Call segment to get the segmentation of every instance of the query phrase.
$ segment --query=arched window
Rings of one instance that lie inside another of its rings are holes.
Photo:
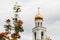
[[[39,26],[39,21],[38,23],[38,28]]]
[[[41,39],[43,39],[44,33],[42,30],[41,35]]]
[[[36,40],[36,32],[34,32],[34,36],[35,40]]]
[[[41,25],[42,27],[42,23],[41,21]]]

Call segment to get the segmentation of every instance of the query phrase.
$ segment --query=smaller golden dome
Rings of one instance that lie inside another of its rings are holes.
[[[35,19],[43,19],[43,16],[41,14],[37,14],[35,17]]]
[[[39,12],[39,7],[38,9],[38,13],[35,17],[35,19],[43,19],[43,17]]]

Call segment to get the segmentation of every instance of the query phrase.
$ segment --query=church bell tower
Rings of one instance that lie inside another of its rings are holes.
[[[43,27],[43,16],[40,14],[39,9],[41,8],[38,8],[38,13],[35,17],[35,26],[32,30],[33,34],[33,40],[44,40],[45,36],[46,29],[47,28]]]

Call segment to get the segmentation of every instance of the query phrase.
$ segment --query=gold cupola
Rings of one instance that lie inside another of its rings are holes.
[[[39,10],[41,8],[38,8],[38,13],[35,17],[35,21],[37,19],[42,19],[43,21],[43,17],[40,13]]]

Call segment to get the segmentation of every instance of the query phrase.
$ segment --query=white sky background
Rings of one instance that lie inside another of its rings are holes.
[[[40,12],[44,17],[44,25],[43,26],[47,28],[46,31],[47,29],[46,34],[52,38],[52,40],[60,40],[60,0],[0,0],[0,32],[3,32],[4,31],[3,26],[5,24],[4,20],[5,22],[5,19],[13,17],[14,11],[13,13],[13,9],[12,9],[14,4],[16,3],[14,2],[17,2],[22,6],[21,9],[22,10],[20,14],[20,19],[22,19],[24,23],[23,25],[24,29],[24,32],[20,34],[22,35],[22,36],[20,40],[32,40],[32,29],[35,25],[34,22],[34,18],[37,13],[37,8],[40,7]]]

